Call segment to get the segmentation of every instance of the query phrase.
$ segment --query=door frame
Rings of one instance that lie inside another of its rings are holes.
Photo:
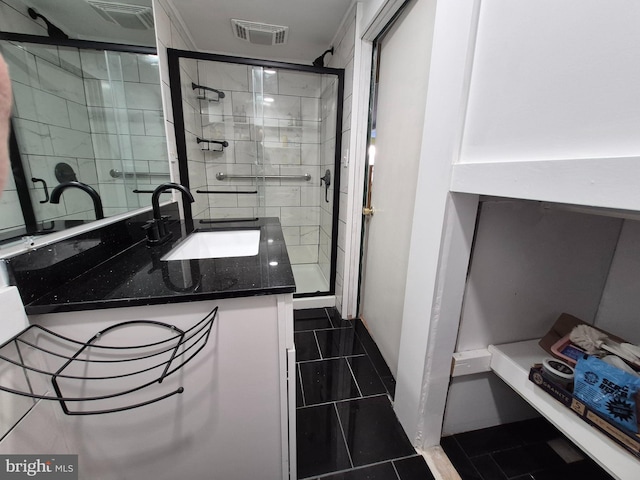
[[[436,9],[429,84],[427,95],[407,278],[394,409],[410,440],[416,448],[423,449],[439,445],[450,377],[451,360],[454,352],[478,206],[478,195],[453,193],[451,186],[452,165],[459,161],[481,0],[467,0],[462,2],[437,2]],[[363,104],[368,102],[371,77],[372,43],[404,2],[399,0],[381,0],[375,14],[358,8],[354,65],[354,97],[355,127],[351,139],[353,163],[350,174],[347,231],[357,231],[347,246],[343,316],[352,315],[356,312],[360,256],[356,253],[361,249],[362,213],[368,116]]]

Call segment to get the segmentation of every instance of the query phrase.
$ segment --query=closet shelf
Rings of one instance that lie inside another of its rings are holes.
[[[490,365],[494,372],[526,401],[614,477],[621,480],[627,480],[636,479],[640,470],[640,461],[604,435],[581,420],[570,410],[534,384],[528,378],[530,367],[536,363],[541,363],[542,359],[549,356],[538,344],[538,340],[531,340],[521,342],[498,345],[490,345],[488,349],[492,355]]]
[[[640,210],[640,197],[637,193],[637,179],[640,175],[640,157],[622,157],[616,158],[582,159],[562,159],[531,161],[491,161],[475,163],[458,163],[452,166],[451,190],[455,192],[567,204],[636,211]]]
[[[100,331],[85,342],[70,338],[38,325],[29,326],[0,346],[0,368],[2,372],[1,391],[36,399],[58,401],[66,415],[92,415],[119,412],[148,405],[183,392],[183,386],[151,389],[153,384],[162,384],[167,377],[179,370],[202,350],[208,341],[218,308],[217,306],[205,317],[184,331],[172,325],[154,320],[135,320],[116,323]],[[83,401],[105,407],[86,410]],[[128,343],[131,338],[144,338],[149,340],[145,343]],[[116,338],[116,344],[105,344],[105,338]],[[49,384],[53,387],[56,395],[49,395]],[[144,392],[142,399],[137,392]],[[78,408],[69,408],[70,403]]]

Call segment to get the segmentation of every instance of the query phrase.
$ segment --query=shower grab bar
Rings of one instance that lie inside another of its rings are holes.
[[[48,188],[47,184],[45,180],[40,178],[32,177],[31,179],[34,184],[38,182],[40,182],[43,184],[45,199],[38,202],[41,204],[48,203],[50,198],[49,195]]]
[[[210,91],[217,94],[217,98],[207,98],[205,93],[201,96],[196,97],[199,99],[211,101],[215,102],[219,102],[219,100],[225,98],[225,94],[223,91],[219,90],[210,87],[194,84],[196,83],[192,82],[192,89],[194,90],[198,89],[206,91]]]
[[[311,174],[293,175],[229,175],[222,172],[219,172],[215,175],[217,180],[236,179],[253,179],[257,178],[272,179],[298,180],[311,181]]]
[[[201,194],[258,194],[257,190],[247,191],[230,191],[208,190],[196,190],[196,193]]]
[[[197,137],[196,142],[197,140],[197,144],[203,143],[207,143],[208,144],[206,150],[211,151],[217,152],[221,152],[230,144],[225,140],[213,140],[203,139],[199,137]],[[210,147],[210,144],[217,144],[221,146],[219,150],[217,149],[212,150]],[[201,149],[204,150],[206,149]]]
[[[158,176],[169,177],[170,175],[169,173],[153,172],[148,173],[146,172],[123,172],[119,170],[115,169],[111,169],[109,173],[112,178],[120,178],[127,177],[125,178],[138,177],[145,178]]]

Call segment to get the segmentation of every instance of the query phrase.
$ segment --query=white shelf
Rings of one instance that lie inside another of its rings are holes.
[[[543,357],[550,356],[538,346],[538,339],[516,343],[497,345],[490,345],[488,348],[492,355],[490,366],[495,373],[565,435],[614,477],[620,480],[637,480],[640,476],[640,461],[604,435],[581,420],[573,412],[528,380],[529,368],[535,363],[540,363]]]
[[[453,164],[451,190],[455,192],[544,201],[549,202],[628,210],[640,210],[640,195],[638,195],[637,180],[640,175],[640,158],[636,157],[616,158],[582,159],[557,159],[553,160],[469,163]]]

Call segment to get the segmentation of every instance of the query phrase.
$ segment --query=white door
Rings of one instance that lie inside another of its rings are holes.
[[[364,224],[365,233],[363,247],[360,299],[360,314],[395,377],[397,369],[409,247],[411,231],[428,80],[435,5],[435,0],[414,0],[405,7],[403,11],[376,41],[377,61],[375,76],[377,80],[374,90],[374,101],[371,145],[375,146],[375,155],[369,154],[369,174],[376,173],[368,181],[368,195],[375,214],[366,217]]]

